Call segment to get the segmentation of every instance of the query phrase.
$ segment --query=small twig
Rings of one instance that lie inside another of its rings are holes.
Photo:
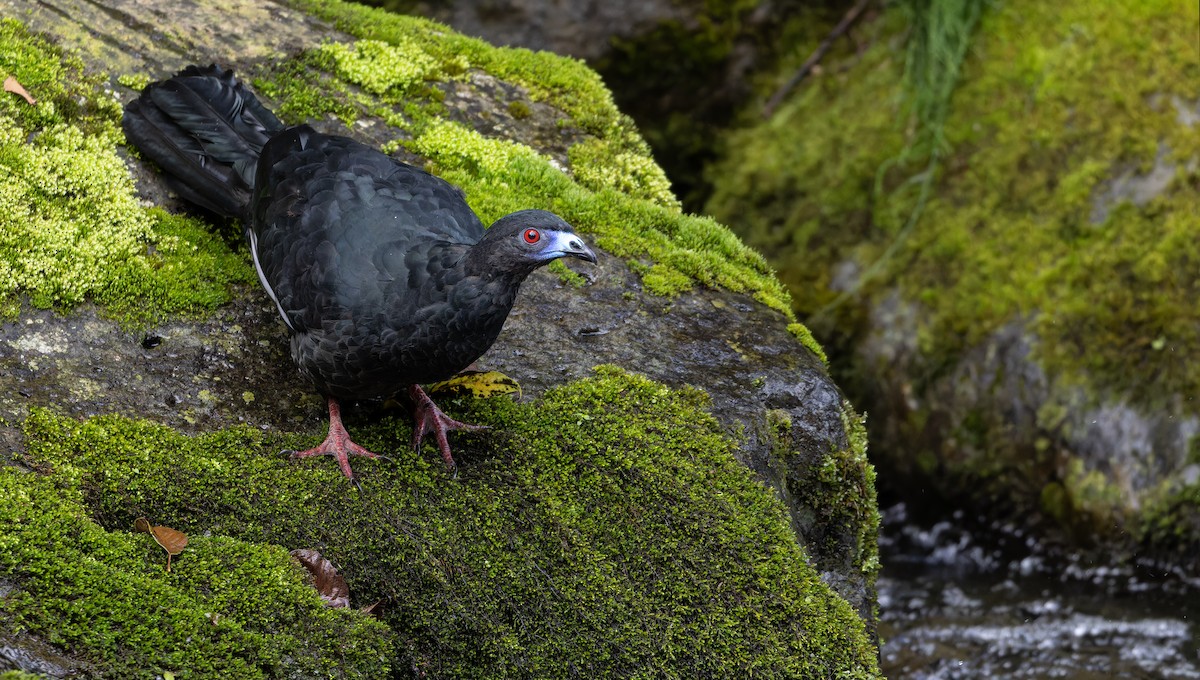
[[[808,74],[820,61],[832,46],[835,40],[844,34],[855,20],[861,15],[871,0],[859,0],[847,13],[799,68],[793,76],[773,94],[764,107],[762,114],[764,118],[769,118],[782,101]]]

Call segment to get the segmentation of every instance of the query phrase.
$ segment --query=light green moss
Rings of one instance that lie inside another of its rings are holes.
[[[100,86],[96,78],[82,74],[82,64],[8,20],[0,22],[0,71],[18,79],[39,101],[34,107],[16,96],[0,97],[0,316],[16,316],[23,298],[38,307],[68,308],[89,299],[101,302],[127,321],[145,322],[163,314],[207,310],[230,299],[230,284],[249,281],[253,275],[244,260],[197,223],[142,207],[123,160],[118,155],[120,107],[112,97],[94,94]]]
[[[0,261],[0,296],[9,307],[22,291],[30,294],[34,304],[41,307],[74,305],[111,283],[114,269],[125,269],[123,265],[149,266],[142,255],[151,236],[152,219],[139,206],[123,161],[114,153],[115,137],[87,136],[75,126],[59,126],[44,131],[28,144],[25,132],[11,119],[0,117],[0,128],[7,128],[0,142],[0,162],[7,172],[0,174],[0,251],[9,254]]]
[[[356,429],[356,440],[393,455],[394,462],[354,461],[365,491],[358,493],[327,459],[296,462],[270,452],[306,443],[292,436],[281,440],[245,426],[190,438],[162,426],[111,416],[78,421],[37,410],[25,424],[28,463],[53,473],[22,488],[57,489],[73,504],[74,520],[53,530],[64,535],[90,526],[84,545],[116,543],[120,562],[88,568],[123,569],[140,585],[163,582],[132,602],[142,607],[168,588],[194,593],[223,569],[234,569],[229,581],[213,585],[207,600],[240,626],[272,613],[268,604],[240,600],[240,579],[279,573],[283,553],[267,544],[320,548],[342,568],[356,605],[384,598],[383,619],[403,642],[386,662],[438,677],[567,677],[573,668],[592,677],[660,677],[733,674],[761,677],[878,677],[875,654],[859,619],[806,562],[778,500],[731,457],[734,446],[705,411],[706,399],[699,391],[677,391],[607,366],[595,377],[550,391],[539,401],[520,405],[505,399],[469,401],[467,418],[494,426],[486,438],[458,438],[459,478],[448,477],[434,453],[409,450],[407,426],[393,421]],[[39,578],[74,584],[76,559],[53,559],[71,545],[17,540],[0,544],[0,553],[22,589]],[[170,578],[161,574],[161,551],[123,530],[140,515],[208,539],[195,542],[177,561]],[[9,598],[6,610],[43,635],[55,626],[36,612],[69,605],[40,590],[40,598]],[[141,617],[122,608],[94,629],[118,627],[143,636]],[[34,573],[22,571],[19,550],[40,551],[46,566]],[[236,569],[224,556],[238,551],[266,562]],[[242,658],[251,665],[276,654],[249,647]],[[81,631],[71,642],[91,651],[90,636]],[[61,520],[53,513],[41,521],[48,528]],[[257,588],[278,588],[277,575]]]
[[[569,157],[576,179],[584,186],[594,190],[609,188],[615,189],[633,197],[642,198],[670,207],[679,207],[679,202],[671,192],[670,183],[662,170],[648,154],[614,150],[612,145],[595,138],[591,138],[575,144],[569,149]]]
[[[475,166],[477,174],[487,177],[502,177],[510,164],[518,162],[535,163],[544,162],[544,157],[525,145],[507,140],[486,137],[477,131],[452,121],[434,120],[408,145],[412,150],[432,159],[439,160],[451,167]]]
[[[135,91],[140,91],[150,84],[151,80],[147,74],[122,74],[117,77],[118,83]]]
[[[787,326],[787,330],[820,359],[823,364],[828,365],[828,359],[821,345],[812,334],[808,327],[800,323],[792,323]]]
[[[400,38],[392,44],[374,40],[361,40],[352,45],[337,43],[326,43],[317,49],[318,54],[331,58],[337,75],[360,85],[369,92],[378,95],[393,89],[403,92],[410,91],[413,85],[437,77],[445,77],[445,73],[439,68],[439,62],[413,41]],[[463,57],[459,64],[459,70],[465,70],[469,65]]]

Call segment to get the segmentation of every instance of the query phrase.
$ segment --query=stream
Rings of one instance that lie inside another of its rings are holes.
[[[1072,680],[1107,678],[1200,678],[1200,579],[1197,574],[1162,574],[1144,566],[1095,566],[1041,556],[1038,542],[1006,527],[986,538],[963,528],[961,512],[950,520],[923,525],[912,520],[904,503],[885,509],[880,545],[884,567],[878,582],[882,665],[886,676],[893,679],[1026,678],[1062,678]]]

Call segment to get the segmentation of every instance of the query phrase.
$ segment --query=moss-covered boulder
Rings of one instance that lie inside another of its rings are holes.
[[[503,399],[479,400],[468,416],[504,431],[470,451],[458,479],[448,479],[438,461],[398,447],[401,425],[388,418],[359,437],[370,446],[399,451],[393,464],[371,468],[362,494],[352,491],[331,465],[301,464],[262,452],[298,445],[300,437],[267,437],[254,427],[235,427],[194,437],[149,422],[108,415],[82,422],[39,409],[25,421],[26,463],[44,475],[7,471],[1,476],[4,571],[17,588],[5,598],[5,623],[37,631],[122,678],[139,673],[376,676],[388,670],[435,677],[529,677],[760,674],[769,677],[871,676],[876,658],[859,617],[808,566],[779,505],[730,454],[732,446],[715,421],[702,415],[703,394],[680,392],[611,368],[522,406]],[[382,602],[379,620],[357,611],[325,609],[281,546],[316,547],[343,570],[356,603]],[[161,549],[130,530],[137,516],[161,520],[196,537],[165,573]]]
[[[872,638],[877,515],[861,420],[828,378],[815,341],[791,318],[789,298],[762,258],[713,220],[683,214],[633,125],[618,112],[596,75],[573,60],[489,46],[432,23],[334,2],[225,4],[26,2],[0,0],[0,71],[38,99],[35,106],[15,94],[0,100],[0,201],[17,211],[1,241],[0,434],[6,463],[0,484],[0,618],[24,650],[49,650],[39,662],[106,676],[175,675],[526,677],[753,674],[778,677],[874,676],[877,672]],[[275,452],[319,439],[325,425],[319,397],[296,375],[270,301],[258,290],[237,227],[187,215],[153,168],[121,149],[119,107],[144,83],[192,62],[232,64],[282,117],[357,136],[459,183],[485,222],[518,207],[542,206],[564,215],[604,252],[596,269],[554,268],[530,280],[503,336],[480,365],[503,370],[523,385],[519,400],[441,397],[442,406],[494,428],[455,440],[460,477],[448,477],[430,452],[408,452],[409,419],[377,403],[350,408],[348,425],[364,443],[394,453],[394,461],[361,468],[363,491],[348,485],[330,465],[291,462]],[[375,614],[325,611],[286,550],[318,547],[348,578],[354,606],[382,601]],[[136,516],[188,532],[193,540],[167,573],[150,537],[131,531]],[[154,24],[153,36],[127,28]]]
[[[908,150],[914,131],[903,83],[905,23],[895,11],[862,28],[863,50],[828,58],[824,76],[810,79],[773,118],[729,136],[725,161],[710,173],[719,186],[708,208],[769,254],[819,337],[830,340],[849,387],[872,414],[875,453],[895,491],[931,490],[996,518],[1036,526],[1077,546],[1100,544],[1117,560],[1138,549],[1178,563],[1200,549],[1200,375],[1197,295],[1200,291],[1200,107],[1195,36],[1197,6],[1186,1],[1093,3],[1008,1],[986,5],[949,110],[930,193],[921,194],[928,156]],[[911,215],[923,209],[914,227],[906,226]]]

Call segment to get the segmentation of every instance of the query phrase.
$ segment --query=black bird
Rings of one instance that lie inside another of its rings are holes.
[[[290,331],[292,359],[327,399],[331,425],[323,444],[292,456],[333,455],[347,478],[354,479],[348,456],[379,457],[351,440],[341,421],[340,400],[385,397],[406,389],[414,407],[413,445],[418,447],[425,434],[434,433],[448,470],[456,467],[445,435],[449,429],[481,429],[448,418],[419,385],[448,378],[466,368],[492,345],[512,307],[521,282],[535,269],[563,256],[597,262],[593,253],[562,218],[543,210],[523,210],[503,217],[486,229],[455,186],[347,137],[321,134],[307,125],[285,127],[230,71],[214,66],[190,66],[169,79],[148,85],[126,108],[122,124],[128,141],[165,171],[169,183],[182,198],[221,215],[241,220],[260,281]]]

